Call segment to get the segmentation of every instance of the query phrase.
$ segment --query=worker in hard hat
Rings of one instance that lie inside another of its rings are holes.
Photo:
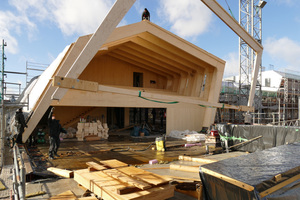
[[[148,10],[146,9],[148,8],[145,8],[142,14],[142,20],[146,20],[150,21],[150,14]]]

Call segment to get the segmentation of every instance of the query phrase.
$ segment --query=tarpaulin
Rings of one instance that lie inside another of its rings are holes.
[[[254,152],[258,150],[264,150],[270,148],[275,147],[289,143],[300,142],[300,130],[299,132],[300,127],[290,127],[274,126],[252,125],[236,125],[230,124],[232,125],[216,124],[216,128],[221,136],[228,136],[230,145],[241,143],[242,141],[236,138],[246,139],[249,140],[258,136],[262,135],[262,138],[259,139],[238,147],[238,150],[246,151],[250,152]]]
[[[216,200],[220,199],[225,200],[238,200],[242,199],[249,200],[255,199],[262,200],[273,199],[271,200],[300,199],[300,147],[300,143],[295,143],[293,144],[283,145],[276,147],[242,156],[227,159],[206,165],[200,166],[200,177],[203,185],[204,199],[209,200]],[[294,180],[286,184],[287,180]],[[245,129],[250,130],[251,126]],[[274,179],[276,175],[278,179]],[[273,189],[277,187],[279,189]]]

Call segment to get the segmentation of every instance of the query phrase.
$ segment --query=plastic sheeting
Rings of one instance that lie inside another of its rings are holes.
[[[258,136],[262,135],[263,137],[259,139],[246,144],[237,148],[239,150],[251,152],[254,152],[258,150],[264,150],[270,148],[275,147],[289,143],[300,142],[300,127],[286,127],[278,126],[246,125],[232,125],[216,124],[216,128],[221,136],[227,136],[229,139],[229,146],[242,142],[238,138],[248,139],[249,140]]]
[[[203,184],[204,195],[204,199],[209,200],[220,199],[225,200],[256,199],[269,200],[300,199],[300,184],[298,180],[283,187],[281,186],[279,190],[272,192],[266,196],[259,194],[281,183],[290,178],[300,174],[300,143],[295,143],[267,149],[268,150],[260,151],[246,155],[219,161],[211,164],[200,166],[200,177]],[[244,183],[240,185],[235,185],[233,181],[229,182],[220,176],[225,176]],[[282,179],[276,182],[273,176],[281,174]],[[255,190],[248,190],[242,187],[244,185],[253,186]],[[214,173],[207,173],[206,170],[213,172]]]

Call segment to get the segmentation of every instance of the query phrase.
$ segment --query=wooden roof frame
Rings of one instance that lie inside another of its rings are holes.
[[[80,48],[82,51],[73,53],[79,56],[70,58],[65,56],[57,70],[54,76],[61,76],[75,79],[79,77],[79,76],[104,44],[109,42],[116,41],[114,37],[118,34],[125,38],[139,33],[139,29],[133,29],[129,32],[124,32],[124,28],[128,28],[131,26],[136,26],[137,24],[129,25],[125,27],[121,27],[115,30],[117,26],[135,2],[137,0],[117,0],[109,12],[106,17],[92,36],[88,37],[79,38],[79,40],[86,40],[86,45]],[[150,22],[145,23],[139,23],[142,27],[144,31],[149,32],[155,35],[159,32],[160,38],[171,44],[181,44],[176,46],[183,51],[189,52],[189,54],[197,58],[199,54],[199,50],[202,54],[201,59],[204,63],[215,63],[214,67],[219,67],[226,62],[192,44],[187,44],[187,42],[179,37],[173,34]],[[48,84],[39,100],[36,104],[32,115],[23,134],[22,141],[25,142],[28,138],[50,105],[53,98],[61,99],[69,89],[61,88],[56,88],[51,85],[51,79]],[[257,49],[261,47],[251,36],[246,38],[246,39],[240,35],[249,35],[240,25],[233,28],[229,25],[236,23],[234,19],[228,18],[226,14],[227,12],[222,10],[222,7],[214,0],[202,0],[211,10],[217,9],[217,15],[223,20],[222,14],[226,16],[224,22],[228,25],[248,43],[250,41],[251,44],[258,45]],[[261,51],[257,51],[259,59],[262,53],[262,47]],[[256,86],[256,80],[254,77],[254,82]],[[68,52],[69,53],[72,47],[71,46]],[[260,63],[257,61],[256,66]],[[254,93],[251,90],[250,94]],[[214,5],[210,5],[211,2]],[[133,32],[137,31],[137,33]],[[122,34],[118,33],[122,32]]]

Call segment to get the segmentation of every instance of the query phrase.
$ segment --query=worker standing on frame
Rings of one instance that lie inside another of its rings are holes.
[[[150,21],[150,14],[148,10],[146,9],[148,8],[145,8],[142,14],[142,20],[146,20]]]

